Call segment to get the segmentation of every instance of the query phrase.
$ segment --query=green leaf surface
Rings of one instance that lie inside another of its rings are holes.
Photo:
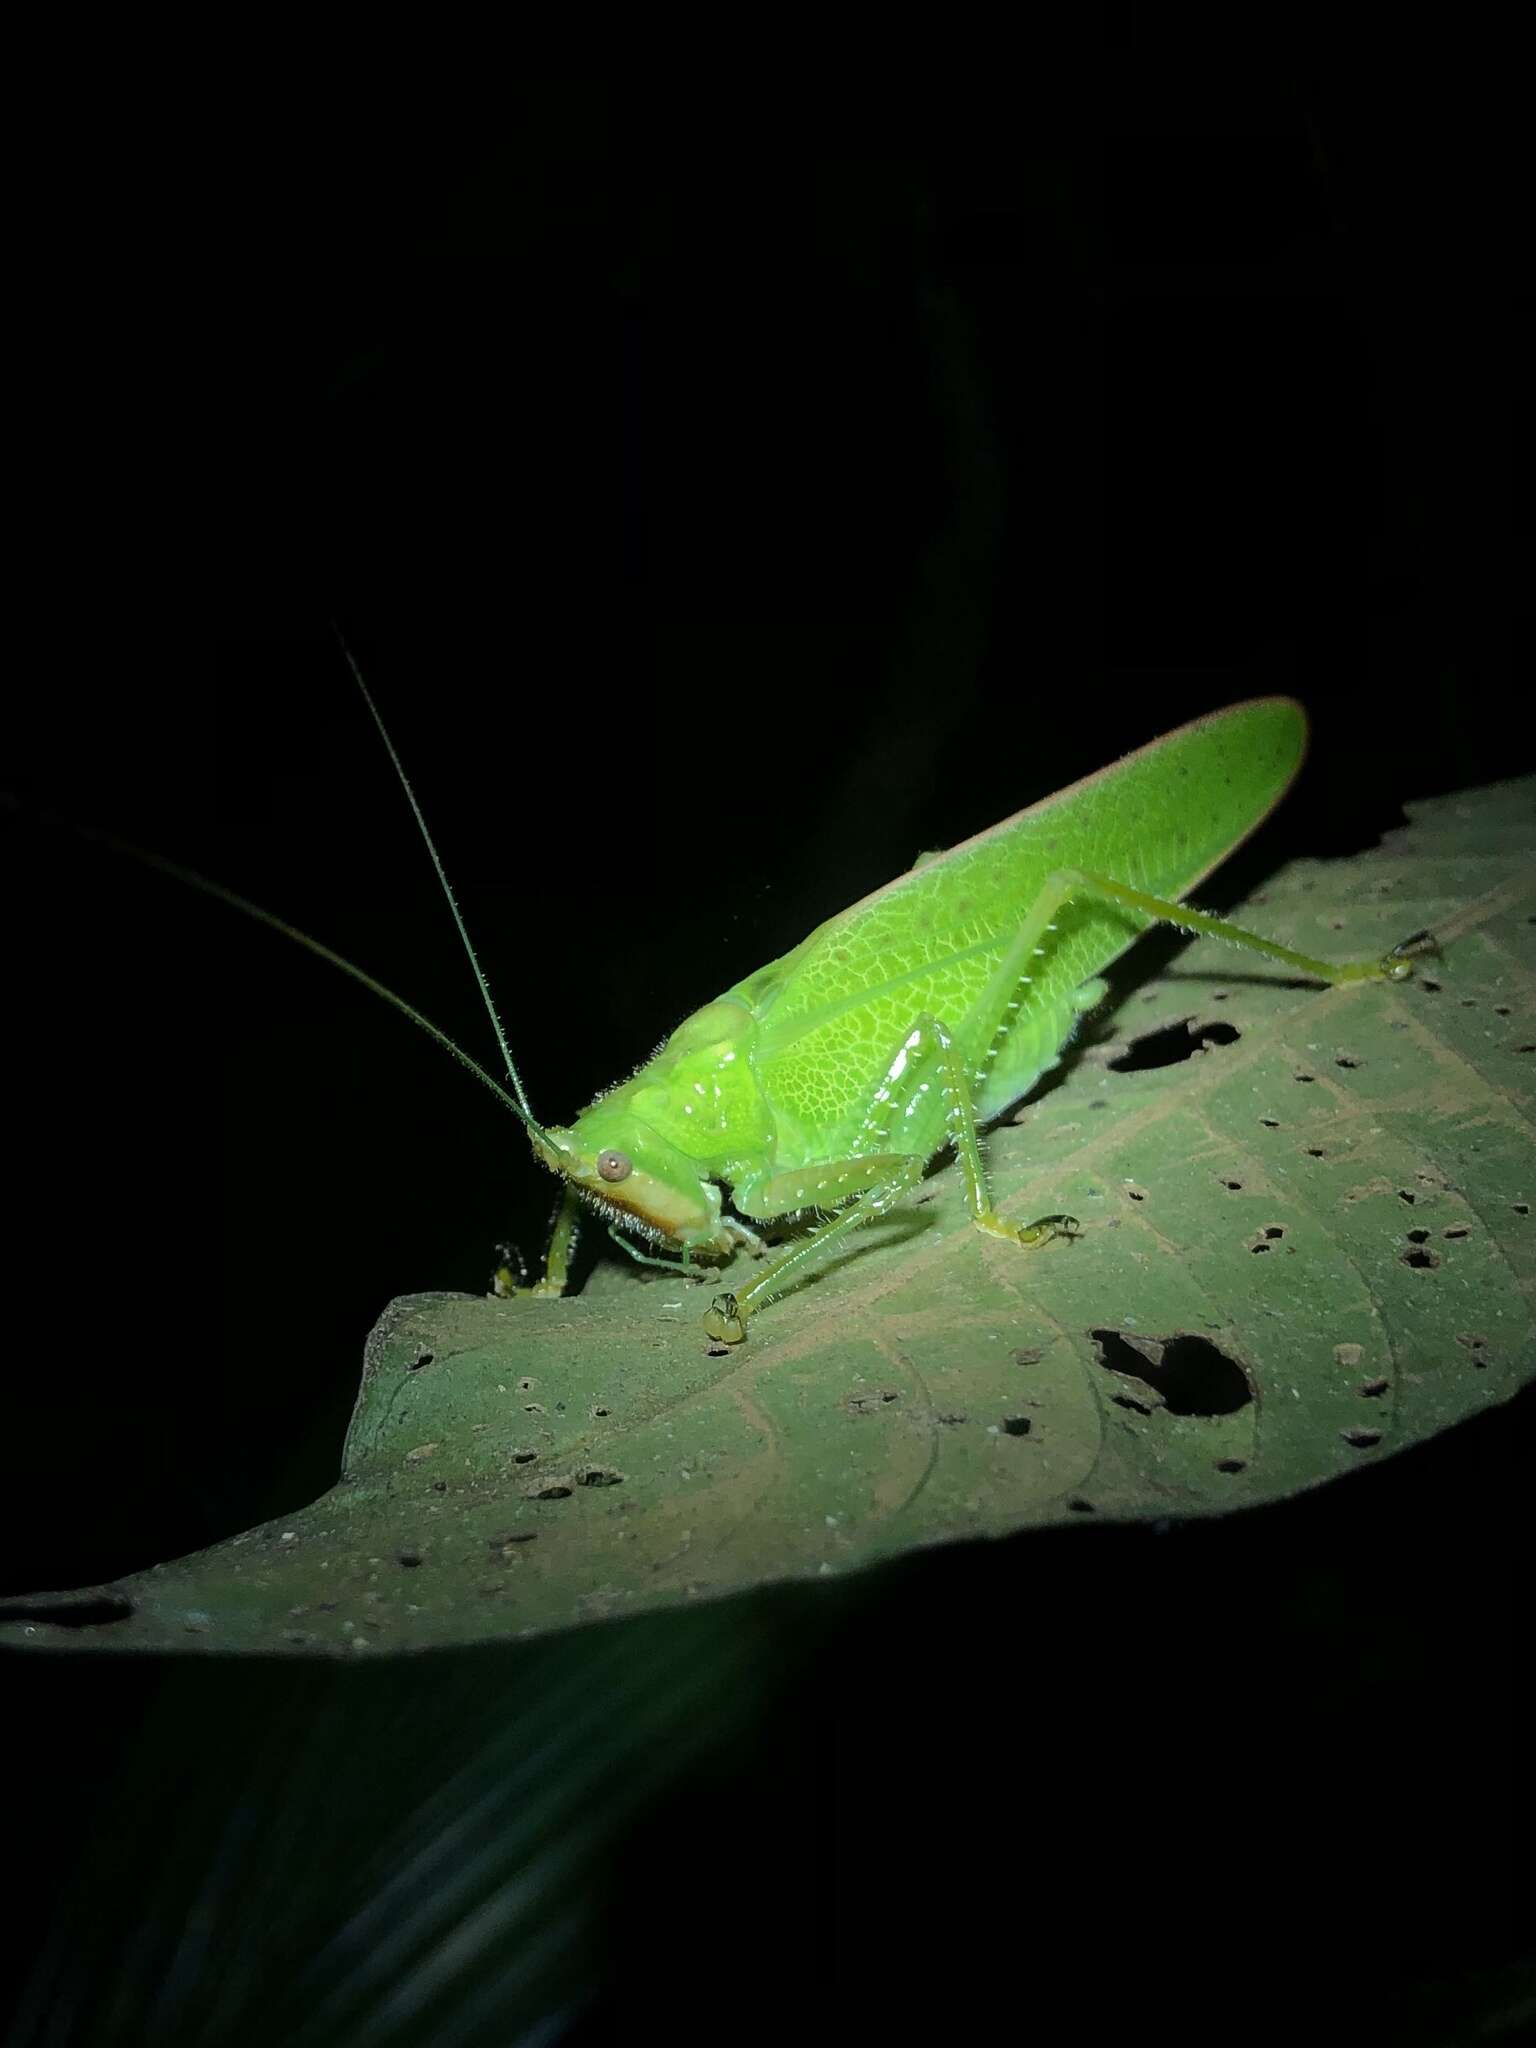
[[[524,1636],[788,1580],[842,1574],[921,1546],[1089,1517],[1175,1517],[1224,1512],[1338,1478],[1510,1396],[1532,1371],[1533,1103],[1536,1061],[1536,784],[1524,781],[1425,803],[1380,848],[1348,861],[1294,863],[1236,916],[1256,930],[1327,957],[1367,957],[1428,926],[1442,947],[1410,982],[1323,990],[1286,982],[1211,940],[1185,946],[1154,980],[1133,954],[1110,1004],[1044,1089],[988,1141],[999,1208],[1017,1220],[1069,1210],[1084,1235],[1029,1253],[971,1229],[953,1168],[936,1170],[911,1208],[868,1231],[845,1258],[765,1312],[736,1351],[711,1350],[698,1319],[718,1286],[605,1263],[581,1297],[560,1302],[418,1295],[391,1304],[371,1336],[340,1484],[302,1513],[104,1590],[119,1619],[65,1630],[21,1614],[2,1633],[20,1640],[274,1652],[380,1652]]]

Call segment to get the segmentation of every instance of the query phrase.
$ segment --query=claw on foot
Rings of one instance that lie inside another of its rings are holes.
[[[1433,933],[1426,928],[1413,934],[1393,947],[1379,962],[1379,970],[1383,977],[1395,981],[1402,981],[1411,977],[1415,970],[1414,955],[1421,953],[1437,954],[1439,949]]]
[[[1010,1223],[988,1210],[978,1220],[983,1229],[1027,1247],[1037,1247],[1060,1237],[1071,1239],[1081,1235],[1081,1227],[1077,1218],[1066,1214],[1052,1214],[1026,1226]]]
[[[739,1307],[737,1299],[733,1294],[723,1293],[715,1297],[703,1320],[705,1331],[713,1341],[734,1345],[744,1340],[747,1333],[746,1320]]]

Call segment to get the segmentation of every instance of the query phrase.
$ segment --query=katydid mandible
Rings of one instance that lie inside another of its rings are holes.
[[[1180,902],[1263,822],[1293,782],[1306,751],[1307,719],[1301,704],[1283,695],[1250,700],[1197,719],[910,870],[816,928],[801,944],[686,1017],[651,1060],[561,1128],[536,1121],[443,867],[404,768],[353,656],[345,656],[408,798],[475,973],[505,1061],[511,1093],[411,1005],[331,949],[222,887],[156,856],[153,863],[285,933],[385,998],[469,1067],[525,1125],[538,1158],[566,1182],[541,1280],[499,1292],[563,1294],[581,1206],[596,1207],[621,1245],[624,1231],[674,1256],[664,1260],[626,1245],[644,1263],[728,1256],[743,1244],[765,1251],[753,1225],[806,1226],[738,1292],[716,1294],[703,1322],[715,1342],[740,1343],[751,1319],[914,1189],[938,1155],[953,1147],[974,1226],[1023,1247],[1077,1234],[1076,1219],[1059,1214],[1018,1224],[993,1209],[977,1131],[1021,1101],[1061,1056],[1083,1016],[1106,992],[1101,973],[1154,924],[1223,939],[1324,984],[1408,979],[1421,932],[1374,960],[1335,964],[1289,949]]]

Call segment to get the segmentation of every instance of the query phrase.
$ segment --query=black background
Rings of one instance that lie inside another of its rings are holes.
[[[1530,468],[1517,166],[1491,102],[1303,38],[1154,36],[1133,17],[1108,37],[891,91],[596,84],[582,66],[512,68],[496,130],[351,106],[267,118],[216,107],[140,144],[145,194],[52,215],[57,350],[45,343],[25,410],[41,445],[26,562],[44,622],[11,691],[9,884],[14,1479],[1,1573],[12,1592],[101,1581],[304,1504],[332,1480],[367,1328],[393,1294],[485,1284],[501,1237],[536,1255],[553,1191],[514,1124],[439,1052],[362,992],[236,915],[38,818],[49,809],[195,866],[355,958],[494,1066],[489,1032],[409,815],[328,629],[345,631],[417,785],[539,1113],[563,1120],[699,1003],[901,868],[1207,708],[1277,688],[1307,702],[1314,750],[1294,798],[1210,894],[1230,901],[1286,857],[1369,846],[1412,799],[1528,770]],[[1323,1754],[1314,1679],[1350,1612],[1363,1548],[1389,1617],[1371,1651],[1384,1719],[1305,1785],[1318,1858],[1337,1854],[1332,1824],[1442,1781],[1446,1731],[1482,1758],[1473,1804],[1429,1801],[1462,1883],[1426,1852],[1413,1914],[1364,1907],[1392,1985],[1507,1956],[1500,1877],[1512,1484],[1527,1403],[1329,1495],[1156,1550],[1134,1532],[1056,1560],[1035,1660],[1119,1684],[1114,1631],[1156,1656],[1150,1601],[1179,1614],[1155,1718],[1166,1769],[1228,1784],[1287,1715],[1301,1757]],[[965,1651],[933,1614],[975,1613],[1037,1585],[1032,1545],[923,1570],[860,1670],[895,1659],[891,1695],[956,1714]],[[849,1876],[904,1799],[872,1797],[802,1701],[783,1738],[803,1868]],[[968,1856],[985,1831],[968,1786],[953,1840],[927,1808],[914,1868]],[[1200,1627],[1249,1588],[1264,1627],[1229,1667]],[[127,1725],[176,1679],[164,1665],[106,1679]],[[1142,1854],[1103,1842],[1103,1882],[1145,1884]],[[1359,1854],[1367,1894],[1405,1852],[1395,1832]],[[1099,1732],[1142,1730],[1135,1668]],[[1005,1811],[1030,1775],[994,1757],[983,1776]]]

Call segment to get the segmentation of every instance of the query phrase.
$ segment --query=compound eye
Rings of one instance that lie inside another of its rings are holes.
[[[598,1155],[596,1165],[599,1176],[606,1182],[619,1182],[629,1177],[633,1170],[633,1163],[627,1155],[615,1149],[606,1149]]]

